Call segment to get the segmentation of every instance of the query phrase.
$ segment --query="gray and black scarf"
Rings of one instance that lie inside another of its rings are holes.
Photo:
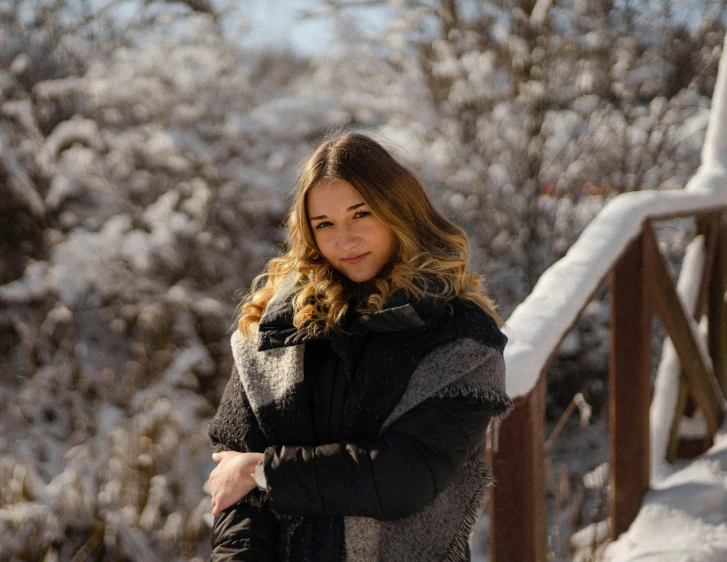
[[[404,292],[395,293],[382,311],[358,317],[351,330],[367,330],[380,336],[377,345],[361,357],[345,416],[349,429],[361,438],[373,439],[401,416],[431,396],[471,396],[489,403],[495,416],[503,417],[513,405],[505,393],[505,376],[502,352],[506,339],[493,319],[475,305],[459,299],[447,304],[431,299],[412,301]],[[263,452],[271,444],[310,444],[313,440],[308,399],[304,378],[304,344],[310,336],[291,327],[290,294],[282,290],[269,302],[256,334],[246,339],[236,330],[231,339],[235,370],[210,429],[216,449]],[[458,471],[453,483],[420,512],[401,519],[386,521],[354,516],[344,518],[346,560],[353,562],[416,560],[454,562],[468,559],[470,534],[480,515],[487,489],[494,482],[480,454],[468,460]],[[281,522],[280,560],[296,560],[310,522],[306,518],[273,511]],[[264,505],[268,498],[257,489],[242,500],[255,505]]]

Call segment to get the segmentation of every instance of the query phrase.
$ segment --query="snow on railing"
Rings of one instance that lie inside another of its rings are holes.
[[[696,189],[701,187],[700,173],[720,172],[723,174],[727,172],[727,136],[724,132],[727,128],[727,35],[725,40],[719,65],[718,73],[713,94],[709,121],[701,156],[702,161],[700,169],[695,177],[689,182],[687,189]]]
[[[622,194],[612,199],[589,225],[566,254],[542,275],[529,295],[513,312],[507,320],[505,330],[510,340],[505,349],[508,394],[514,399],[525,395],[532,390],[550,358],[602,281],[628,246],[639,234],[645,220],[697,214],[727,206],[727,122],[727,41],[726,37],[717,78],[702,156],[701,166],[684,190],[662,191],[644,191]]]

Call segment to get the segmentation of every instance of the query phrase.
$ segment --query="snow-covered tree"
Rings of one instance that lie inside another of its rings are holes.
[[[437,204],[469,230],[477,268],[486,274],[504,316],[525,296],[540,272],[561,255],[611,194],[635,188],[680,188],[697,165],[724,28],[724,12],[708,13],[709,4],[688,3],[704,18],[684,24],[676,3],[655,12],[649,2],[417,0],[362,2],[388,11],[391,19],[373,34],[352,19],[348,1],[326,0],[317,8],[332,16],[340,39],[327,54],[307,60],[291,52],[239,48],[235,3],[111,0],[106,3],[69,0],[15,0],[0,4],[0,406],[0,536],[5,558],[63,560],[83,555],[87,560],[204,559],[209,552],[208,497],[201,487],[212,467],[205,429],[231,370],[228,339],[239,293],[285,241],[281,224],[298,164],[329,128],[349,125],[375,135],[421,174]],[[586,357],[603,352],[603,307],[595,306],[587,315],[582,340]]]
[[[231,368],[228,339],[239,290],[246,286],[283,240],[280,226],[298,158],[310,149],[305,139],[321,134],[330,124],[323,108],[310,107],[306,116],[291,104],[289,81],[307,68],[307,62],[285,53],[238,52],[235,42],[223,35],[217,18],[198,9],[163,9],[153,4],[134,16],[130,29],[105,28],[101,16],[87,23],[72,1],[41,4],[18,2],[6,10],[0,51],[10,62],[0,76],[0,163],[0,239],[0,325],[1,375],[0,520],[3,560],[68,560],[83,554],[87,560],[205,559],[209,552],[209,497],[202,488],[212,467],[206,423],[214,411]],[[293,111],[300,117],[296,131],[284,123]],[[83,25],[94,31],[93,42],[78,29]]]

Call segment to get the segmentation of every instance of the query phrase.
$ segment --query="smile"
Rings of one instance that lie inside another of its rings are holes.
[[[344,258],[340,260],[348,264],[356,264],[361,262],[369,253],[369,252],[363,254],[349,258]]]

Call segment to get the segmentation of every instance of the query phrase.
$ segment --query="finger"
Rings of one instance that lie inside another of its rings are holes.
[[[228,499],[224,498],[226,499],[220,499],[220,500],[217,505],[217,509],[218,513],[228,508],[231,504]]]
[[[212,456],[213,461],[218,462],[223,458],[221,452],[214,452]]]

